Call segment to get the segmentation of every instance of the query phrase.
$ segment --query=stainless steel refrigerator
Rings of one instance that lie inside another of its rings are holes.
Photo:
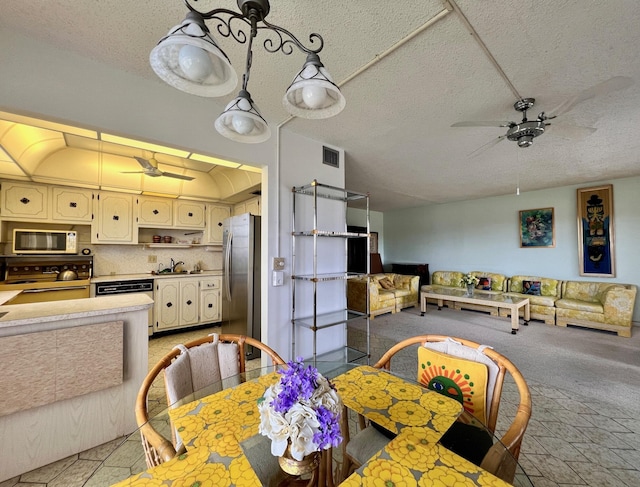
[[[223,220],[223,275],[222,298],[222,333],[246,335],[260,340],[261,334],[261,290],[260,277],[261,217],[246,213]],[[247,359],[252,359],[260,356],[260,350],[253,347],[248,347]]]

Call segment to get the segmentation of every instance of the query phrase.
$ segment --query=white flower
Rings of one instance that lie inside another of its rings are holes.
[[[298,423],[292,423],[290,431],[291,431],[291,447],[290,449],[292,457],[297,460],[301,460],[306,456],[314,452],[318,449],[316,444],[312,441],[317,428],[313,428],[309,422],[302,422]],[[316,420],[314,424],[319,425],[319,424]]]

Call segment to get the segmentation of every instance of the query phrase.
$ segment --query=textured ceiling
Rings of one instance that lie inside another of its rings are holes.
[[[371,208],[378,211],[513,193],[518,182],[523,191],[640,175],[637,129],[640,125],[640,2],[633,0],[586,1],[582,0],[492,0],[458,0],[452,12],[418,32],[433,16],[453,5],[437,0],[352,1],[324,0],[320,2],[272,0],[269,21],[287,28],[305,42],[309,33],[320,32],[326,43],[320,57],[348,100],[344,112],[327,121],[290,120],[286,129],[345,149],[346,181],[350,189],[371,193]],[[186,10],[181,0],[157,0],[153,2],[52,0],[10,0],[1,2],[0,26],[72,51],[160,83],[148,65],[148,54],[158,39],[183,18]],[[575,94],[615,76],[627,76],[635,82],[630,88],[596,96],[557,118],[529,148],[522,149],[505,139],[470,158],[469,154],[507,132],[505,127],[450,127],[454,122],[479,120],[520,121],[521,117],[512,107],[518,96],[537,98],[528,118],[550,110]],[[284,91],[303,62],[303,56],[265,53],[259,37],[254,46],[253,66],[248,89],[272,127],[289,119],[280,102]],[[238,72],[243,72],[244,48],[224,39],[220,42]],[[201,11],[221,7],[236,9],[234,0],[200,0],[196,4]],[[595,132],[577,138],[569,126],[593,127]],[[210,102],[221,111],[231,97]],[[492,63],[478,41],[482,41],[498,66]],[[471,35],[464,16],[478,37]]]

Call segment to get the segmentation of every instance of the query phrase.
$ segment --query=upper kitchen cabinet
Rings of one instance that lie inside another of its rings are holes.
[[[257,196],[242,202],[234,205],[234,210],[233,212],[234,216],[246,213],[249,213],[256,216],[261,216],[261,196]]]
[[[24,220],[47,221],[50,217],[50,210],[47,186],[27,183],[8,181],[3,181],[1,187],[1,197],[2,203],[1,210],[1,217],[6,220]]]
[[[138,227],[163,228],[169,228],[173,227],[174,221],[174,213],[173,209],[174,203],[174,199],[140,196],[138,199]]]
[[[186,200],[174,200],[174,228],[192,228],[204,230],[205,224],[205,213],[206,207],[205,203],[201,202]]]
[[[222,245],[223,241],[223,221],[231,216],[231,211],[230,206],[214,204],[207,204],[207,222],[206,243],[218,245]]]
[[[93,192],[89,190],[67,187],[51,187],[51,198],[52,220],[56,222],[66,222],[91,223],[92,219],[92,208]]]
[[[94,209],[95,217],[92,223],[92,233],[91,239],[92,243],[137,243],[137,231],[134,232],[134,196],[130,194],[110,192],[99,192],[95,202],[95,207]]]
[[[6,220],[16,220],[35,221],[47,223],[92,223],[92,205],[93,191],[85,189],[70,187],[42,185],[25,182],[6,181],[2,183],[2,218]]]

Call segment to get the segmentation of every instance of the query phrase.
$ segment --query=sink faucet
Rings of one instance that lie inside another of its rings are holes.
[[[171,258],[170,261],[170,271],[173,272],[174,272],[175,268],[175,263],[173,258]]]
[[[175,270],[176,266],[180,265],[184,265],[184,262],[182,261],[174,262],[174,260],[172,257],[170,261],[170,266],[171,272],[175,272]]]

